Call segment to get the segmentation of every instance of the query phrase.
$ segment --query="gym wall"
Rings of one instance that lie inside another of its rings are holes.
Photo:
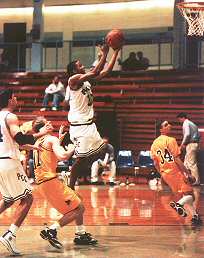
[[[49,9],[45,8],[44,17],[44,32],[50,32],[54,31],[63,32],[63,40],[72,40],[72,36],[74,31],[105,30],[120,26],[119,27],[124,29],[139,28],[169,27],[173,26],[173,8],[174,0],[168,0],[167,6],[161,6],[159,5],[151,8],[147,8],[147,4],[143,7],[126,8],[126,9],[119,8],[115,10],[109,9],[111,10],[100,8],[102,9],[95,10],[91,8],[75,9],[74,10],[64,7],[60,9],[56,8]],[[0,33],[3,33],[3,24],[6,22],[25,22],[27,25],[27,32],[31,31],[32,25],[33,8],[29,7],[24,8],[18,8],[0,9]],[[55,10],[59,10],[58,14]]]

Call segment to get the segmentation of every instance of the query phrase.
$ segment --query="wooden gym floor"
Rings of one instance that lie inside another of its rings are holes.
[[[50,223],[57,219],[60,215],[40,196],[34,185],[34,202],[27,218],[17,235],[17,246],[22,252],[22,257],[37,258],[51,257],[84,258],[90,257],[101,258],[106,258],[110,257],[117,258],[177,258],[181,257],[192,258],[204,258],[204,227],[192,229],[189,216],[185,219],[179,217],[173,209],[169,207],[169,202],[174,198],[167,186],[159,187],[152,191],[147,183],[138,183],[133,186],[95,186],[89,185],[79,186],[77,190],[83,197],[86,208],[84,220],[88,230],[98,239],[99,243],[97,246],[75,246],[73,243],[74,234],[75,230],[74,223],[59,230],[59,238],[64,244],[65,248],[63,252],[57,252],[50,247],[48,243],[40,238],[39,233],[42,228],[44,223]],[[14,207],[0,215],[0,234],[4,233],[10,223],[14,211]],[[194,188],[199,211],[204,221],[204,186]],[[0,258],[9,257],[7,250],[0,244]]]

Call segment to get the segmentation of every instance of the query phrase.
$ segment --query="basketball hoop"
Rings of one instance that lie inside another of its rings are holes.
[[[184,17],[186,20],[188,24],[188,35],[191,36],[203,36],[204,34],[204,2],[180,2],[182,3],[178,3],[177,6],[181,13]]]

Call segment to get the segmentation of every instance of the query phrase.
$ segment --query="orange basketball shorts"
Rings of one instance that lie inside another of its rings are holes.
[[[62,182],[57,178],[48,181],[46,181],[38,185],[38,188],[40,192],[55,209],[62,214],[65,214],[77,208],[81,202],[80,198],[77,195],[74,191]]]
[[[174,171],[167,173],[163,172],[162,175],[162,177],[164,180],[169,186],[174,193],[184,193],[193,192],[193,190],[191,186],[185,182],[185,178],[183,174],[179,171]]]

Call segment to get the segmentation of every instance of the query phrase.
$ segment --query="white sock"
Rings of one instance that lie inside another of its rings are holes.
[[[187,204],[192,205],[193,203],[193,199],[192,195],[185,195],[177,202],[181,205]]]
[[[57,222],[56,222],[50,226],[48,227],[51,229],[56,230],[60,228],[61,227],[59,223]]]
[[[76,233],[83,234],[86,232],[85,227],[83,224],[81,225],[76,225]]]
[[[11,224],[9,228],[9,232],[10,230],[14,236],[15,235],[16,237],[16,233],[19,228],[19,227],[14,224]]]

